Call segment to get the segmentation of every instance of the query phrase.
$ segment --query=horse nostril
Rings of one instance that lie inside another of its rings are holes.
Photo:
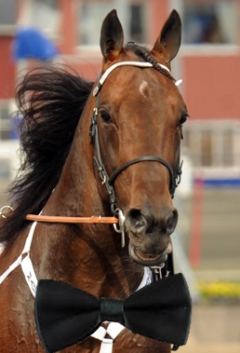
[[[175,229],[178,219],[178,213],[176,209],[170,213],[168,217],[167,216],[163,225],[163,228],[166,233],[170,235],[171,234],[172,234]]]
[[[168,235],[172,234],[176,226],[178,218],[178,213],[176,209],[168,209],[161,213],[161,218],[159,219],[155,218],[152,213],[143,212],[143,210],[139,210],[134,208],[129,210],[126,216],[126,220],[125,222],[127,229],[134,233],[136,235],[145,234],[164,233]]]
[[[146,218],[142,215],[141,211],[136,209],[131,209],[133,210],[130,210],[126,219],[126,222],[129,223],[130,228],[134,229],[134,230],[139,232],[140,231],[145,227],[147,226],[147,222]]]

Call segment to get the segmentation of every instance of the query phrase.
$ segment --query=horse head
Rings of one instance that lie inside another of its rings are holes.
[[[99,173],[102,183],[98,183],[99,192],[107,203],[110,199],[111,209],[114,214],[120,209],[123,214],[124,223],[123,227],[129,239],[129,254],[138,263],[147,266],[163,263],[171,251],[171,242],[170,237],[176,226],[178,218],[178,213],[172,202],[177,181],[180,171],[180,143],[182,135],[182,125],[188,116],[186,106],[173,78],[170,73],[170,62],[176,55],[179,49],[181,38],[181,22],[177,11],[172,11],[152,49],[148,50],[132,42],[123,47],[124,35],[122,27],[115,10],[107,15],[102,25],[100,43],[103,60],[101,75],[93,91],[95,99],[90,131],[92,141],[96,175]]]

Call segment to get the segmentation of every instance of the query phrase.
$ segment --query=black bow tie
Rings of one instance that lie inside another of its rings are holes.
[[[77,343],[88,337],[100,326],[103,321],[110,321],[119,322],[134,333],[177,345],[182,345],[186,343],[188,336],[190,324],[191,310],[191,300],[186,282],[182,274],[177,275],[160,280],[142,288],[134,293],[124,300],[110,299],[99,299],[84,291],[68,284],[51,280],[40,280],[38,284],[35,303],[35,317],[37,330],[42,344],[47,352],[55,352]]]

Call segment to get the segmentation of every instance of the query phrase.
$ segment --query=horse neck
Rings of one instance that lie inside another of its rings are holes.
[[[37,238],[34,249],[36,259],[41,259],[38,268],[38,278],[51,278],[71,283],[97,296],[125,297],[134,291],[142,280],[143,269],[132,262],[128,255],[127,247],[121,248],[120,236],[113,229],[112,225],[90,225],[84,224],[72,225],[60,224],[44,225],[38,224],[36,231]],[[82,117],[71,149],[58,184],[44,208],[43,214],[71,216],[82,216],[101,215],[110,216],[109,207],[99,194],[97,183],[101,181],[96,179],[93,172],[92,149],[90,145],[88,132],[89,124],[84,124]]]

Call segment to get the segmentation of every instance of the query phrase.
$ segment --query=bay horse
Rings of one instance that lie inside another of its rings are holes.
[[[28,73],[18,88],[16,96],[22,119],[20,137],[25,158],[19,174],[12,187],[13,210],[1,217],[0,240],[5,246],[0,258],[0,276],[13,264],[21,253],[33,223],[25,218],[29,214],[39,214],[51,216],[87,217],[94,215],[108,216],[112,214],[119,219],[118,232],[122,232],[122,241],[111,224],[83,224],[35,222],[30,255],[37,279],[53,279],[74,285],[98,297],[123,299],[139,287],[144,275],[144,268],[162,265],[171,254],[170,236],[177,224],[178,214],[173,205],[172,200],[179,175],[180,145],[182,134],[182,126],[188,115],[186,106],[170,72],[170,61],[178,54],[181,38],[181,23],[178,13],[173,10],[163,27],[151,51],[132,42],[124,46],[124,34],[115,9],[105,17],[102,25],[100,43],[103,60],[100,78],[95,83],[89,82],[63,69],[53,68],[36,69]],[[34,299],[25,280],[21,266],[16,266],[0,285],[0,353],[44,352],[36,332],[33,309]],[[153,353],[170,353],[170,344],[143,337],[124,328],[115,339],[112,352]],[[91,337],[62,351],[66,352],[97,353],[101,347],[98,339]],[[127,237],[124,247],[124,231]]]

